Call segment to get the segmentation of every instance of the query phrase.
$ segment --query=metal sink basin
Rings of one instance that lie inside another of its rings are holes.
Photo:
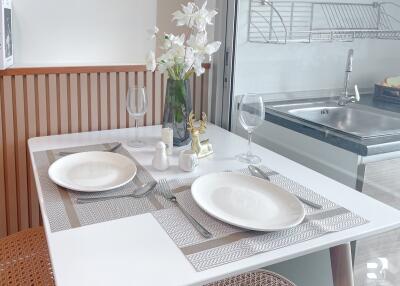
[[[360,104],[355,104],[351,103],[345,106],[338,106],[337,102],[329,101],[318,101],[316,102],[297,102],[280,104],[269,106],[273,110],[284,113],[290,116],[299,118],[311,123],[317,124],[361,138],[368,138],[372,137],[392,135],[400,133],[400,116],[393,112],[386,111]]]

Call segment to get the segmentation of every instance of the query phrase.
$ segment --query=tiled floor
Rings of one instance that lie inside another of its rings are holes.
[[[355,286],[396,286],[400,285],[400,230],[396,230],[363,240],[357,242],[357,246],[355,262]],[[400,210],[400,159],[374,163],[367,165],[365,176],[366,180],[363,190],[364,193]]]

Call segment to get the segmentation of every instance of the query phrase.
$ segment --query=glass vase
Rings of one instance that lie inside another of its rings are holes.
[[[167,79],[167,85],[165,101],[163,119],[163,128],[168,127],[173,129],[173,146],[182,146],[187,145],[191,141],[190,134],[187,128],[187,124],[189,115],[192,109],[191,96],[190,84],[189,80],[177,80]]]

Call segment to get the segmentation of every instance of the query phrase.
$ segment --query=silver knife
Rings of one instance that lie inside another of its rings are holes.
[[[254,176],[270,181],[270,179],[268,175],[262,170],[256,166],[252,165],[249,165],[248,168],[251,174]],[[303,198],[302,197],[295,194],[292,195],[294,195],[302,202],[312,207],[317,209],[321,209],[323,208],[322,205],[318,204]]]

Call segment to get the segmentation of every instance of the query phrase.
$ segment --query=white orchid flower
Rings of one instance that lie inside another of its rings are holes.
[[[204,61],[211,59],[211,55],[215,53],[220,48],[221,42],[216,41],[209,43],[207,37],[206,27],[213,24],[212,21],[217,14],[216,10],[206,10],[207,2],[206,0],[200,8],[194,2],[190,2],[186,5],[181,5],[182,9],[173,13],[173,21],[176,21],[176,26],[187,26],[191,34],[188,40],[184,34],[177,36],[173,34],[165,34],[162,38],[162,44],[161,48],[165,52],[156,60],[153,51],[146,56],[146,65],[148,69],[154,71],[157,66],[160,72],[168,72],[170,78],[177,80],[188,79],[194,72],[198,76],[205,72],[203,65]],[[148,31],[154,40],[154,38],[158,32],[158,28],[156,27]]]
[[[182,7],[182,11],[179,10],[173,13],[173,20],[175,20],[177,26],[187,26],[190,28],[192,27],[194,23],[193,18],[195,14],[196,6],[193,2],[189,2],[186,6],[182,4],[181,7]]]
[[[218,13],[216,10],[210,10],[210,11],[206,9],[207,1],[205,1],[201,8],[201,9],[198,10],[194,17],[195,27],[196,25],[197,30],[201,32],[206,30],[207,25],[213,25],[212,20]]]
[[[175,46],[184,46],[185,39],[185,35],[183,34],[179,35],[181,36],[176,36],[172,34],[165,34],[162,48],[166,50],[167,50]]]
[[[211,42],[212,43],[207,43],[207,36],[206,32],[200,32],[195,35],[191,35],[188,40],[187,42],[188,46],[189,46],[194,49],[197,53],[206,55],[210,57],[213,54],[220,48],[221,42],[217,41]]]
[[[199,54],[197,54],[194,58],[193,68],[197,76],[199,76],[205,72],[205,67],[204,69],[203,65],[202,65],[205,59],[203,55]]]
[[[154,72],[157,66],[154,52],[150,50],[146,57],[146,66],[147,70]]]

